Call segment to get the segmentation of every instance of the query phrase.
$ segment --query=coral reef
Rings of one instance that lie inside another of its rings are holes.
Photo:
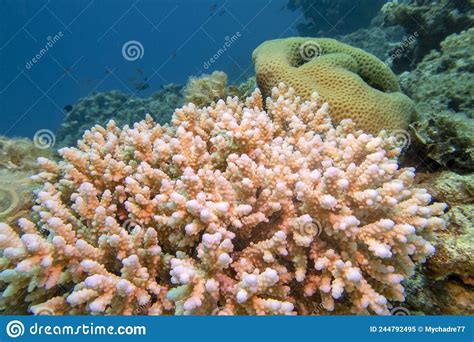
[[[427,187],[434,198],[440,201],[448,203],[448,205],[452,207],[456,205],[467,204],[474,202],[474,174],[461,175],[450,171],[442,171],[444,172],[420,174],[419,177],[420,186]],[[444,214],[447,215],[448,211]]]
[[[5,169],[15,171],[36,171],[38,167],[36,161],[38,157],[44,157],[51,158],[53,153],[50,148],[44,149],[36,147],[34,143],[30,140],[25,138],[11,138],[0,136],[0,169]]]
[[[28,310],[37,314],[46,311],[57,314],[309,314],[317,308],[327,312],[388,314],[389,300],[404,300],[405,294],[401,282],[414,274],[415,266],[435,251],[430,242],[434,231],[445,226],[441,218],[446,204],[433,203],[426,190],[414,186],[414,169],[398,169],[397,158],[400,152],[394,137],[382,132],[375,137],[356,129],[349,119],[334,127],[328,115],[329,106],[315,93],[305,103],[281,83],[267,100],[264,112],[262,95],[257,89],[245,103],[229,97],[203,109],[191,104],[175,111],[172,127],[156,125],[150,116],[133,126],[119,129],[112,120],[106,127],[97,126],[85,133],[77,147],[59,150],[63,160],[59,163],[43,158],[39,160],[42,170],[34,179],[45,184],[37,194],[33,213],[21,219],[15,225],[0,224],[1,273],[2,295],[0,306],[5,312]]]
[[[244,100],[253,92],[256,87],[255,77],[251,77],[239,85],[231,85],[227,86],[228,78],[227,74],[221,71],[214,71],[211,75],[205,74],[198,77],[190,77],[184,90],[184,99],[185,103],[192,103],[199,107],[207,106],[220,99],[224,99],[228,96],[236,96],[240,99]]]
[[[436,273],[437,277],[443,279],[452,274],[458,275],[466,284],[474,285],[474,223],[474,204],[471,200],[471,204],[459,205],[450,209],[446,216],[449,224],[445,231],[440,232],[439,238],[442,242],[437,245],[437,254],[429,260],[428,268]],[[471,181],[471,187],[473,186],[472,179]]]
[[[344,44],[332,39],[295,37],[268,41],[260,45],[253,53],[257,82],[264,95],[268,95],[273,87],[281,81],[295,88],[298,95],[306,99],[315,91],[319,93],[325,101],[331,102],[331,118],[337,123],[346,118],[352,119],[359,129],[375,134],[384,129],[391,130],[406,129],[416,115],[414,105],[410,99],[401,93],[397,78],[385,64],[372,55],[360,49]]]
[[[174,84],[162,85],[162,89],[156,92],[147,98],[142,98],[126,94],[119,91],[113,91],[101,93],[96,93],[81,99],[78,103],[74,105],[72,111],[66,114],[65,118],[58,131],[56,138],[58,146],[72,146],[76,144],[77,140],[81,138],[83,132],[98,123],[105,123],[112,119],[116,121],[118,125],[132,124],[143,119],[146,114],[150,114],[156,121],[162,124],[170,122],[172,114],[175,108],[183,105],[182,86]]]
[[[249,96],[256,86],[255,77],[251,78],[239,85],[227,85],[227,75],[222,72],[215,72],[211,75],[205,75],[199,78],[191,77],[186,87],[174,84],[163,85],[161,89],[147,98],[136,97],[117,91],[113,91],[93,94],[80,100],[66,116],[57,133],[57,145],[61,147],[76,145],[78,139],[82,137],[83,132],[98,123],[104,124],[112,118],[119,127],[142,120],[146,114],[150,114],[154,120],[161,124],[169,123],[174,109],[181,106],[185,101],[194,103],[199,106],[209,105],[215,100],[229,96],[237,96],[242,99]]]
[[[474,284],[473,280],[474,268],[473,252],[474,240],[474,174],[461,175],[448,171],[443,172],[422,174],[418,174],[419,186],[426,187],[435,200],[446,202],[449,208],[443,217],[448,224],[437,233],[436,253],[430,257],[424,267],[417,272],[414,277],[409,278],[403,283],[406,287],[407,301],[404,305],[408,307],[412,314],[421,313],[443,315],[474,315]]]
[[[433,169],[442,167],[460,170],[474,171],[474,119],[469,118],[462,114],[447,111],[439,114],[434,114],[421,121],[414,122],[410,127],[416,140],[413,141],[412,153],[423,160],[426,165]]]
[[[456,279],[435,280],[429,277],[426,273],[421,270],[417,270],[414,277],[409,278],[403,283],[406,287],[407,299],[405,303],[400,303],[400,306],[404,307],[409,310],[411,315],[474,315],[474,287],[464,284]]]
[[[445,219],[448,223],[446,227],[438,232],[437,254],[430,258],[427,268],[432,271],[435,279],[444,279],[448,276],[455,275],[470,285],[474,285],[474,258],[472,257],[474,254],[474,174],[470,174],[462,176],[453,172],[445,171],[434,175],[430,175],[421,185],[429,190],[433,197],[449,204],[449,209],[445,214]]]
[[[400,82],[404,91],[415,100],[417,109],[420,114],[419,121],[413,123],[411,127],[414,134],[413,147],[414,154],[423,159],[423,162],[431,167],[444,167],[470,171],[474,170],[474,119],[472,109],[474,105],[474,77],[473,73],[474,57],[474,28],[459,34],[453,34],[441,43],[441,51],[433,51],[420,62],[414,71],[400,75]]]
[[[297,29],[300,35],[307,36],[323,35],[328,36],[348,33],[363,27],[367,26],[380,8],[386,0],[321,0],[317,1],[311,0],[289,0],[287,7],[292,10],[300,10],[304,16],[305,20],[297,25]]]
[[[413,69],[420,60],[433,49],[438,49],[441,42],[449,35],[466,29],[470,27],[474,24],[474,0],[442,0],[438,1],[426,0],[411,0],[400,2],[395,0],[387,3],[381,8],[385,16],[385,23],[388,25],[399,25],[403,26],[408,34],[418,33],[418,37],[415,44],[404,50],[404,57],[394,60],[394,66],[395,70],[404,70]]]
[[[460,112],[472,117],[474,104],[474,27],[458,34],[454,34],[446,38],[441,44],[441,49],[438,51],[433,51],[428,55],[417,65],[416,69],[409,73],[405,73],[400,76],[400,81],[402,88],[418,105],[420,112],[428,112],[437,113],[448,110],[452,110],[456,112]]]

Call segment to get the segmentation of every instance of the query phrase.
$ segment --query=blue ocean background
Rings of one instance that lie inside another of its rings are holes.
[[[241,0],[219,1],[195,0],[34,0],[0,0],[0,26],[0,135],[32,137],[37,130],[45,128],[56,130],[65,116],[64,106],[75,103],[92,92],[109,91],[115,89],[128,93],[136,92],[128,78],[137,74],[137,68],[149,77],[147,83],[151,86],[137,95],[145,97],[160,89],[161,85],[172,83],[185,84],[189,76],[221,70],[228,74],[230,82],[238,83],[253,73],[251,54],[254,48],[265,40],[298,35],[294,25],[303,15],[298,11],[291,11],[286,8],[287,0]],[[122,54],[122,45],[131,40],[139,41],[143,46],[143,57],[135,61],[127,61]],[[238,31],[241,36],[223,55],[206,70],[204,64]],[[37,62],[27,67],[27,63],[60,31],[62,35]]]

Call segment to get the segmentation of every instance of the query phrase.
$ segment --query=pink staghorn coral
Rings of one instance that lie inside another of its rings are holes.
[[[383,133],[376,137],[355,130],[352,122],[346,119],[334,128],[328,116],[328,103],[320,104],[317,93],[304,103],[281,83],[267,101],[265,112],[258,89],[243,105],[235,97],[200,110],[191,104],[175,111],[172,127],[156,125],[150,117],[131,128],[118,129],[112,120],[106,128],[98,126],[87,132],[76,148],[61,149],[62,163],[39,159],[43,170],[34,178],[46,184],[38,193],[32,217],[20,219],[17,226],[0,224],[1,269],[0,278],[4,290],[0,306],[7,310],[22,304],[33,313],[79,314],[309,314],[317,309],[326,312],[388,314],[389,300],[404,301],[403,278],[413,275],[415,262],[422,262],[435,250],[430,242],[432,232],[445,224],[440,218],[446,205],[433,203],[426,190],[413,187],[414,169],[399,169],[396,158],[400,152],[392,138]]]

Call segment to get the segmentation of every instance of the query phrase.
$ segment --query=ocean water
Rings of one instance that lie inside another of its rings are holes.
[[[357,81],[366,82],[373,92],[398,92],[398,82],[402,92],[413,100],[413,123],[390,133],[398,134],[401,153],[397,166],[417,168],[416,182],[429,190],[434,201],[447,203],[446,229],[442,229],[435,249],[446,253],[413,270],[416,275],[406,280],[407,301],[400,303],[394,300],[387,309],[371,309],[370,313],[400,314],[472,314],[474,308],[472,199],[474,160],[474,102],[472,4],[463,1],[305,0],[0,0],[0,157],[6,158],[4,151],[13,138],[32,139],[34,160],[22,160],[23,154],[8,156],[11,160],[0,160],[0,221],[18,222],[17,218],[32,214],[38,221],[39,233],[51,241],[48,225],[40,220],[31,208],[38,187],[27,188],[27,179],[38,170],[36,157],[45,155],[58,160],[57,148],[71,145],[95,124],[103,125],[112,118],[126,125],[142,119],[150,108],[160,123],[168,123],[174,103],[183,104],[185,88],[191,78],[202,77],[217,71],[227,74],[227,85],[237,87],[256,75],[251,53],[264,41],[292,37],[332,38],[371,53],[382,62],[383,75],[392,80],[389,91],[382,89],[385,81],[361,74]],[[80,230],[91,224],[74,205],[71,198],[93,186],[85,182],[75,189],[64,190],[59,181],[56,185],[66,206],[81,222]],[[119,211],[114,218],[130,236],[135,225],[143,224],[124,203],[123,194],[114,194]],[[36,313],[26,298],[20,305],[13,305],[2,297],[8,285],[0,273],[0,313]],[[47,294],[68,297],[74,290],[75,282],[69,278]],[[360,247],[365,253],[370,250],[382,258],[392,255],[385,243]],[[302,315],[320,313],[322,301],[308,312],[300,287],[303,306],[297,308]],[[338,201],[334,196],[324,195],[320,201],[325,210]],[[332,244],[337,233],[326,235],[318,222],[315,229]],[[373,223],[370,208],[358,218],[368,225]],[[106,264],[112,274],[121,273],[118,260]],[[144,314],[150,306],[138,305],[133,314]],[[360,273],[352,268],[346,277],[358,280]],[[229,203],[219,202],[216,207],[227,213]],[[66,313],[90,313],[90,306]],[[170,167],[170,178],[184,176]],[[401,4],[408,6],[399,12],[390,9]],[[319,56],[308,58],[300,51],[303,63]],[[238,300],[245,301],[248,294],[240,292]],[[429,219],[432,209],[420,210]],[[287,283],[296,289],[298,281],[293,279]],[[262,189],[257,187],[254,197],[259,199]],[[200,263],[197,252],[189,257]],[[374,216],[377,220],[385,214],[378,211]],[[419,218],[416,224],[423,225],[425,217]],[[402,276],[392,276],[392,285]],[[268,220],[279,220],[281,216],[273,215]],[[97,176],[95,167],[86,170]],[[131,107],[137,113],[123,113]],[[191,202],[189,211],[195,210],[195,202]],[[129,195],[132,202],[141,196]],[[158,195],[162,188],[156,187],[154,195]],[[271,269],[266,276],[275,279]],[[348,181],[342,178],[341,190]],[[397,188],[401,182],[386,187]],[[281,307],[289,308],[293,303],[287,303]],[[167,278],[163,283],[173,287]],[[295,207],[301,202],[294,197]],[[426,250],[435,250],[428,243]],[[380,279],[370,280],[379,285]]]
[[[232,82],[238,82],[253,74],[251,55],[254,48],[264,41],[272,38],[295,35],[294,24],[302,14],[285,9],[286,1],[245,0],[241,1],[172,0],[142,0],[138,1],[118,0],[93,1],[79,0],[72,1],[58,0],[1,0],[0,59],[1,71],[0,84],[0,135],[32,137],[38,129],[48,128],[55,131],[65,116],[64,106],[73,104],[92,92],[119,90],[128,94],[137,91],[128,78],[139,75],[138,69],[148,76],[149,88],[139,92],[139,96],[147,96],[164,84],[173,83],[185,84],[189,76],[220,70],[225,71]],[[121,51],[125,43],[139,41],[140,58],[133,61],[125,59]],[[223,56],[206,68],[205,63],[236,33],[241,34]],[[54,43],[45,54],[41,53],[49,41]],[[31,62],[36,55],[41,56],[35,63]]]

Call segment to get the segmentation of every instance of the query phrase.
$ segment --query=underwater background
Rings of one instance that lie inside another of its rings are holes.
[[[297,34],[291,26],[302,14],[286,9],[286,1],[230,1],[226,2],[198,0],[168,1],[74,1],[66,3],[62,1],[8,1],[2,1],[2,50],[1,106],[2,110],[1,133],[13,136],[33,136],[34,132],[43,127],[45,117],[48,122],[48,128],[57,129],[66,114],[63,107],[75,103],[92,92],[116,90],[146,98],[166,84],[174,83],[183,85],[191,75],[198,75],[224,69],[232,83],[239,83],[253,73],[253,64],[249,57],[255,47],[265,40],[276,37],[285,37]],[[141,44],[141,57],[132,62],[122,56],[122,47],[125,43],[136,40]],[[238,31],[241,35],[221,58],[207,67],[205,63]],[[27,64],[59,31],[63,33],[48,53],[28,69]],[[32,95],[26,99],[24,93]]]
[[[341,84],[337,76],[340,68],[354,71],[354,65],[344,60],[328,78],[328,89],[316,89],[333,107],[332,119],[337,123],[346,118],[353,119],[365,132],[377,135],[382,128],[394,132],[400,146],[400,166],[417,168],[416,185],[427,189],[434,202],[446,203],[444,214],[436,214],[439,208],[426,209],[430,215],[443,217],[447,225],[438,229],[435,255],[422,257],[403,278],[406,300],[394,300],[387,308],[371,307],[370,314],[474,314],[474,112],[474,0],[229,0],[225,1],[183,0],[0,0],[0,176],[0,221],[11,225],[32,213],[39,188],[28,183],[32,175],[49,168],[36,162],[38,157],[60,160],[57,149],[76,146],[86,131],[97,125],[105,126],[112,118],[120,128],[144,120],[149,113],[157,124],[171,124],[174,110],[192,102],[197,107],[215,106],[217,101],[232,96],[243,102],[258,86],[265,96],[271,96],[273,87],[282,81],[295,88],[298,95],[307,100],[310,95],[305,87],[309,74],[316,84],[331,62],[305,74],[277,70],[282,59],[303,71],[307,63],[328,53],[348,54],[374,72],[361,70],[357,79],[372,89],[366,99],[359,88],[331,97],[330,93]],[[7,273],[0,273],[0,311],[41,314],[41,304],[56,295],[66,297],[79,281],[65,276],[32,281],[29,286],[22,279],[20,288],[47,288],[36,293],[36,299],[19,295],[18,302],[11,302],[13,280]],[[112,310],[107,313],[123,314],[168,313],[172,311],[164,299],[159,308],[146,306],[142,303],[131,311]],[[292,45],[302,44],[316,37],[309,56],[281,57]],[[322,294],[322,304],[311,310],[297,308],[299,314],[327,313],[331,306]],[[91,308],[68,311],[61,305],[51,304],[57,314],[90,312]],[[350,310],[336,309],[336,313],[368,313],[355,304]],[[144,224],[121,214],[119,225]],[[266,304],[279,305],[278,314],[290,312],[288,304]],[[60,284],[53,294],[45,284],[56,281]],[[243,314],[269,313],[263,309],[236,313]],[[286,39],[274,45],[260,44],[276,39]],[[172,293],[173,301],[180,302],[182,294]],[[190,313],[199,304],[187,301]],[[390,295],[399,299],[397,284]],[[386,281],[375,275],[377,287]],[[10,270],[4,261],[0,271]],[[61,195],[69,198],[72,190]],[[336,44],[322,38],[336,39]],[[212,310],[195,314],[211,314]]]

